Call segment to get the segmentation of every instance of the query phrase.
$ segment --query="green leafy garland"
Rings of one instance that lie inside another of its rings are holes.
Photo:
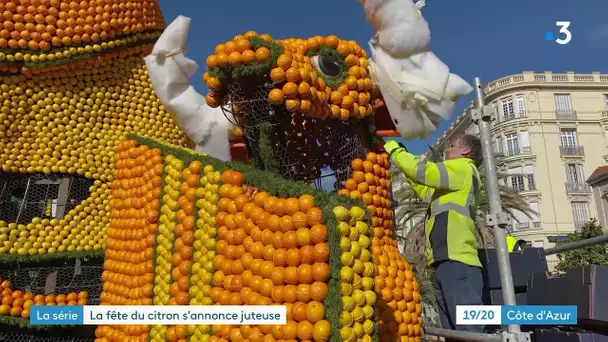
[[[223,69],[218,67],[209,70],[209,75],[222,79],[229,78],[235,78],[255,76],[259,76],[267,72],[275,65],[278,58],[284,51],[283,47],[279,44],[275,42],[269,42],[258,36],[252,36],[248,38],[252,48],[257,49],[264,46],[270,50],[270,57],[264,62],[260,62],[256,61],[248,64]]]
[[[105,250],[100,250],[96,251],[85,251],[63,252],[49,254],[37,255],[18,255],[8,254],[0,255],[0,264],[7,263],[11,264],[14,263],[22,263],[26,264],[33,263],[37,263],[47,261],[66,261],[78,259],[82,259],[86,260],[91,259],[105,258]]]
[[[157,30],[149,32],[139,33],[117,39],[110,42],[101,42],[97,44],[87,43],[65,47],[55,48],[47,51],[23,49],[24,50],[6,49],[0,49],[0,66],[12,66],[34,68],[40,68],[56,66],[67,64],[77,61],[91,59],[101,54],[123,50],[143,45],[154,43],[162,33],[162,31]],[[18,54],[24,55],[29,54],[37,57],[41,55],[52,55],[59,52],[64,53],[70,48],[75,48],[79,50],[76,54],[69,57],[50,61],[48,60],[43,62],[25,61],[22,57],[19,61],[14,57]],[[92,45],[99,45],[101,49],[89,52],[80,50]],[[5,72],[0,74],[12,75],[12,73]],[[11,55],[13,60],[8,60]]]
[[[260,189],[278,197],[298,197],[304,194],[311,194],[315,201],[315,205],[323,209],[323,223],[328,227],[328,244],[330,248],[330,278],[328,282],[328,295],[325,301],[326,310],[326,317],[333,327],[339,327],[342,308],[340,281],[340,270],[341,266],[340,259],[341,251],[339,245],[340,236],[337,230],[337,221],[333,213],[333,207],[340,205],[347,207],[358,206],[364,209],[367,217],[371,217],[366,207],[360,199],[352,199],[332,193],[319,190],[306,183],[299,181],[288,181],[271,172],[258,170],[244,164],[231,162],[226,162],[179,147],[165,144],[155,139],[135,134],[129,134],[127,137],[152,148],[158,148],[162,150],[164,155],[171,154],[177,157],[185,163],[189,163],[195,160],[199,161],[204,165],[212,165],[216,171],[231,169],[243,173],[247,184],[254,185]],[[338,342],[342,340],[338,329],[332,328],[330,342]]]

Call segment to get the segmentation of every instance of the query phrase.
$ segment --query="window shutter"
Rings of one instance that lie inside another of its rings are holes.
[[[521,141],[521,144],[523,152],[530,152],[531,150],[529,132],[527,131],[523,131],[519,133]]]

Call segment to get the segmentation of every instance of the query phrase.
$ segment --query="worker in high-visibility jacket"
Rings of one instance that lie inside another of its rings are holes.
[[[481,161],[481,147],[479,139],[471,135],[461,135],[453,138],[445,153],[445,161],[437,163],[422,160],[407,151],[405,147],[393,140],[387,142],[384,146],[395,166],[404,173],[419,198],[430,204],[425,228],[426,236],[426,255],[428,263],[435,268],[435,290],[442,327],[448,329],[480,332],[484,330],[484,326],[456,325],[456,305],[482,305],[482,295],[483,283],[481,270],[482,266],[478,254],[475,229],[475,218],[480,196],[480,176],[477,167]]]
[[[508,252],[510,253],[517,252],[521,252],[525,246],[526,245],[526,241],[521,239],[519,240],[514,237],[508,233],[507,232],[506,236]]]

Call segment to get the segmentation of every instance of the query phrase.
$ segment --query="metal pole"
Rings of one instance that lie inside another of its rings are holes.
[[[494,162],[493,151],[491,142],[490,121],[490,117],[484,114],[484,109],[485,103],[482,85],[479,76],[474,79],[476,95],[476,105],[478,112],[481,116],[477,121],[479,128],[485,174],[486,190],[490,207],[490,215],[488,218],[488,223],[493,225],[496,242],[496,250],[503,295],[504,305],[516,305],[513,280],[509,255],[506,243],[505,224],[504,219],[506,219],[502,209],[497,177],[496,166]],[[511,333],[517,333],[521,332],[519,325],[509,325],[507,330]]]
[[[608,243],[608,234],[599,236],[587,239],[566,244],[550,248],[544,250],[545,255],[550,255],[564,252],[576,249],[582,248],[589,247],[603,243]]]
[[[435,336],[443,337],[455,340],[466,341],[494,342],[501,342],[501,335],[493,334],[471,332],[467,331],[462,331],[445,329],[429,327],[424,329],[425,334]]]

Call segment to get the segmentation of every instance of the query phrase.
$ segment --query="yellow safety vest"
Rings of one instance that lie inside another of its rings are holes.
[[[458,261],[468,265],[482,267],[478,254],[475,230],[475,219],[480,192],[480,178],[479,173],[473,161],[468,158],[459,158],[438,163],[424,162],[409,152],[394,141],[389,141],[384,146],[396,166],[406,175],[413,189],[420,199],[430,203],[425,229],[426,235],[426,254],[429,265],[439,262],[449,260]]]
[[[507,235],[506,238],[507,245],[509,253],[512,253],[517,242],[517,240],[512,236],[511,235]]]

